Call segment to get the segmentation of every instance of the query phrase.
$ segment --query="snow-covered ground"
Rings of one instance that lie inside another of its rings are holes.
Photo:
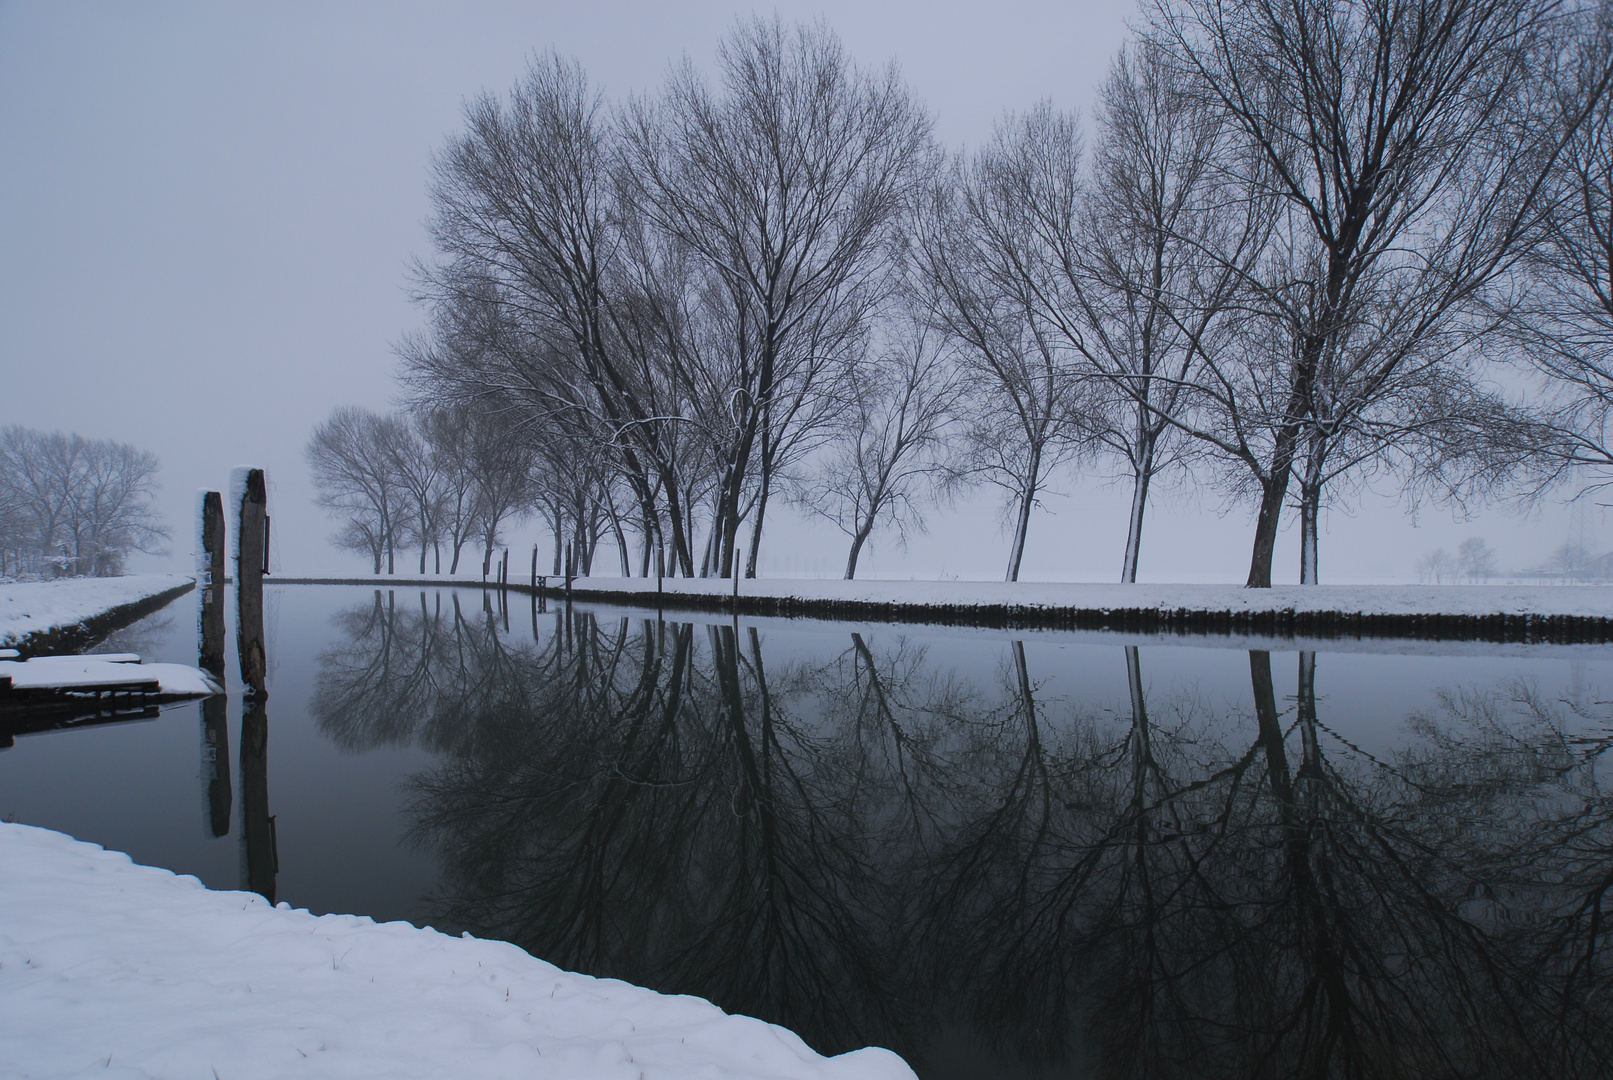
[[[663,995],[624,983],[564,972],[507,943],[453,937],[403,924],[273,907],[252,893],[206,891],[195,879],[148,867],[59,833],[17,824],[0,824],[0,1077],[244,1080],[274,1077],[477,1078],[481,1077],[728,1080],[774,1078],[841,1080],[911,1080],[913,1074],[895,1054],[873,1048],[824,1059],[786,1029],[724,1013],[703,999]]]
[[[50,581],[0,584],[0,646],[13,645],[34,634],[80,623],[116,608],[141,601],[173,589],[193,580],[189,575],[158,574],[103,578],[73,578]]]
[[[1155,584],[1081,583],[788,579],[761,578],[740,581],[740,596],[786,597],[814,601],[931,606],[1019,607],[1024,608],[1241,612],[1342,612],[1372,615],[1553,615],[1613,617],[1613,586],[1467,585],[1289,585],[1260,590],[1225,584]],[[573,589],[592,594],[654,594],[656,581],[639,578],[594,577],[573,579]],[[735,591],[732,579],[668,579],[662,583],[667,594],[726,596]],[[480,577],[384,576],[344,579],[384,587],[416,583],[481,587]],[[511,586],[527,586],[531,578],[511,571]]]

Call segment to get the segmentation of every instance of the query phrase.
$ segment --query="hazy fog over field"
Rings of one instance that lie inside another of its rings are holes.
[[[426,319],[410,298],[410,259],[429,257],[427,174],[431,157],[463,123],[462,103],[482,91],[505,95],[536,52],[574,56],[613,100],[654,89],[682,54],[709,68],[716,44],[749,9],[710,3],[131,5],[0,3],[0,394],[0,422],[130,442],[161,457],[162,505],[175,539],[169,560],[136,559],[132,569],[188,564],[194,489],[225,486],[230,465],[247,462],[269,470],[277,569],[369,568],[326,544],[334,525],[316,508],[303,451],[313,427],[340,403],[386,410],[397,401],[393,345]],[[1025,110],[1043,99],[1087,113],[1132,14],[1130,4],[1089,2],[1051,4],[778,4],[785,22],[825,19],[857,62],[872,67],[894,57],[947,147],[979,146],[1005,110]],[[1322,581],[1414,579],[1419,556],[1483,535],[1507,569],[1542,563],[1569,535],[1569,513],[1554,503],[1528,520],[1494,507],[1459,525],[1448,508],[1427,507],[1413,520],[1390,488],[1363,497],[1355,517],[1336,511],[1322,520]],[[1022,578],[1116,579],[1126,532],[1127,487],[1094,473],[1057,477],[1031,532]],[[1224,506],[1216,493],[1177,495],[1156,490],[1140,578],[1242,582],[1248,563],[1252,506]],[[977,487],[965,502],[936,511],[905,554],[885,535],[864,555],[861,576],[1000,578],[1007,542],[993,491]],[[762,575],[838,574],[845,557],[841,534],[780,505],[770,519]],[[1274,578],[1296,581],[1298,538],[1290,521],[1279,539]],[[516,553],[547,539],[540,524],[506,531]]]

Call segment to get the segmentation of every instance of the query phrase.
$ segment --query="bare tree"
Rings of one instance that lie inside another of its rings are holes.
[[[479,418],[475,412],[463,405],[437,408],[425,412],[418,422],[433,460],[434,476],[434,498],[437,508],[437,526],[439,535],[448,542],[450,553],[450,574],[456,574],[464,544],[477,532],[477,510],[473,429]]]
[[[1482,537],[1470,537],[1462,542],[1457,552],[1456,571],[1471,583],[1488,582],[1489,578],[1495,574],[1497,569],[1495,553]]]
[[[441,483],[442,457],[434,452],[427,438],[426,422],[417,414],[405,413],[396,417],[396,423],[386,429],[387,438],[382,447],[385,453],[403,503],[398,512],[408,516],[410,533],[419,546],[418,573],[426,574],[428,555],[434,547],[438,549],[435,571],[441,573],[440,546],[444,508],[444,493]]]
[[[1035,221],[1034,234],[1047,250],[1039,260],[1025,263],[1028,291],[1042,320],[1077,352],[1101,399],[1087,412],[1096,440],[1130,474],[1132,495],[1121,581],[1135,582],[1149,491],[1157,476],[1185,465],[1195,446],[1171,419],[1180,414],[1207,352],[1215,351],[1236,325],[1233,315],[1250,261],[1258,256],[1268,224],[1265,206],[1226,182],[1219,160],[1234,148],[1232,131],[1216,112],[1206,108],[1156,46],[1146,41],[1118,56],[1100,96],[1097,141],[1084,190],[1079,178],[1079,140],[1074,119],[1041,105],[1023,120],[1021,154],[1027,159],[1021,197]]]
[[[840,422],[810,473],[799,481],[791,499],[812,514],[823,517],[852,538],[844,578],[853,580],[861,551],[879,527],[892,527],[902,543],[910,529],[924,529],[923,503],[949,472],[946,446],[953,410],[961,393],[957,373],[939,348],[940,334],[913,320],[897,327],[882,349],[866,362],[855,365],[847,378]]]
[[[846,60],[838,38],[822,24],[787,29],[779,19],[742,21],[718,48],[721,94],[717,94],[689,61],[676,72],[659,99],[637,101],[625,118],[624,182],[631,187],[650,222],[692,252],[715,281],[707,300],[726,339],[705,353],[714,364],[707,401],[728,414],[719,439],[713,553],[718,574],[735,573],[737,534],[754,474],[755,548],[780,457],[799,427],[822,413],[807,407],[836,354],[857,340],[881,295],[883,272],[903,202],[929,156],[929,120],[910,97],[893,64],[878,74],[863,72]]]
[[[1459,564],[1444,548],[1437,548],[1421,557],[1416,564],[1419,581],[1425,583],[1444,584],[1447,578],[1455,580],[1459,571]]]
[[[109,576],[120,574],[132,551],[160,552],[168,533],[152,505],[157,489],[158,458],[131,445],[58,432],[45,433],[15,425],[0,429],[0,558],[19,573]]]
[[[396,548],[407,529],[405,487],[396,474],[394,457],[389,450],[401,421],[353,406],[340,406],[314,432],[305,450],[321,506],[343,523],[335,538],[339,545],[371,554],[374,573],[380,574],[384,557],[387,573],[395,573]]]
[[[962,432],[968,446],[967,465],[958,475],[982,478],[1003,490],[1013,529],[1005,580],[1018,580],[1032,512],[1052,473],[1085,449],[1091,403],[1084,391],[1077,349],[1045,321],[1038,286],[1048,281],[1047,253],[1025,193],[1041,178],[1025,149],[1038,138],[1033,119],[1000,127],[993,142],[970,161],[958,160],[950,176],[930,190],[917,216],[916,256],[933,323],[959,346],[960,362],[969,374],[970,399]],[[1080,149],[1072,128],[1057,134],[1065,161],[1078,160]],[[1062,183],[1074,184],[1074,172],[1059,172]]]
[[[571,413],[577,422],[592,422],[626,463],[626,474],[647,509],[655,506],[648,476],[666,478],[676,465],[665,453],[667,421],[657,412],[632,368],[633,354],[618,354],[613,327],[612,283],[621,277],[614,188],[608,167],[609,133],[601,101],[578,66],[552,56],[537,59],[505,104],[487,94],[467,106],[466,132],[452,139],[435,163],[433,233],[444,263],[420,268],[425,299],[434,304],[435,326],[430,341],[405,341],[402,351],[408,379],[420,396],[494,410],[521,406],[541,416]],[[661,483],[672,521],[681,526],[680,484]]]
[[[1278,525],[1292,475],[1308,447],[1344,438],[1394,443],[1392,428],[1374,413],[1421,379],[1420,369],[1452,363],[1486,327],[1476,308],[1484,290],[1510,268],[1542,205],[1542,182],[1566,131],[1555,116],[1542,116],[1534,73],[1550,64],[1560,8],[1550,0],[1307,0],[1284,5],[1261,1],[1229,7],[1213,0],[1159,0],[1150,11],[1147,35],[1244,140],[1244,152],[1225,155],[1226,166],[1252,193],[1280,201],[1273,242],[1248,279],[1269,329],[1252,339],[1266,356],[1241,348],[1199,385],[1198,404],[1219,423],[1183,421],[1182,426],[1246,469],[1259,505],[1248,585],[1267,588]],[[1263,371],[1254,423],[1243,423],[1251,395],[1235,393],[1248,370]]]
[[[1613,105],[1606,88],[1613,61],[1613,9],[1604,2],[1582,12],[1580,26],[1553,84],[1560,112],[1571,120],[1584,113],[1583,121],[1574,127],[1551,181],[1544,227],[1525,258],[1525,286],[1507,314],[1517,355],[1544,377],[1543,400],[1560,441],[1535,461],[1538,487],[1557,481],[1578,482],[1578,495],[1598,491],[1613,482],[1613,362],[1613,145]]]

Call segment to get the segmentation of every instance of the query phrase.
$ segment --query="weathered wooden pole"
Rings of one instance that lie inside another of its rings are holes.
[[[267,561],[265,521],[267,497],[264,470],[253,468],[237,469],[232,477],[232,493],[239,491],[236,580],[237,585],[238,647],[241,676],[249,694],[266,695],[266,654],[263,613],[263,569]]]
[[[198,509],[200,549],[197,568],[201,599],[200,620],[200,666],[222,682],[224,674],[225,628],[224,624],[225,544],[225,519],[222,495],[216,491],[200,492]]]

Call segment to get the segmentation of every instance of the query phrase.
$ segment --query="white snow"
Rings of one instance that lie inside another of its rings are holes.
[[[224,510],[226,540],[228,552],[227,572],[233,575],[239,571],[239,550],[241,505],[245,495],[249,473],[256,466],[238,465],[231,469],[228,491],[225,495]]]
[[[1156,584],[863,580],[791,579],[759,578],[740,581],[739,595],[926,606],[1003,606],[1058,609],[1243,612],[1306,611],[1394,615],[1536,615],[1613,616],[1613,585],[1285,585],[1260,590],[1225,584]],[[334,574],[320,580],[340,579],[379,588],[415,584],[481,587],[480,579],[444,575],[352,577]],[[593,593],[655,595],[655,579],[594,577],[573,579],[573,589]],[[733,579],[667,578],[662,585],[668,595],[730,596],[734,591]],[[512,586],[525,587],[529,581],[512,574]],[[549,587],[561,587],[563,580],[549,575]],[[299,577],[285,574],[276,580],[292,584]]]
[[[724,1012],[702,999],[662,995],[630,984],[564,972],[506,943],[449,936],[403,924],[273,907],[255,894],[207,891],[195,879],[132,863],[129,858],[42,828],[0,823],[0,1077],[244,1079],[277,1077],[476,1078],[599,1078],[603,1080],[783,1080],[911,1080],[913,1074],[895,1054],[873,1048],[824,1059],[788,1030]]]
[[[224,691],[207,673],[195,667],[170,663],[138,664],[138,657],[131,654],[105,655],[36,657],[27,661],[0,660],[0,678],[9,677],[13,688],[18,690],[57,687],[92,687],[151,680],[158,681],[160,695],[176,697],[206,696]]]
[[[117,607],[149,598],[193,580],[189,575],[161,574],[103,578],[75,578],[38,582],[0,584],[0,646],[17,644],[30,635],[81,622]]]
[[[1092,610],[1313,611],[1406,614],[1485,615],[1494,613],[1613,616],[1613,586],[1414,586],[1400,585],[1278,586],[1268,589],[1250,589],[1234,585],[924,581],[850,581],[753,579],[740,581],[739,595],[788,596],[801,599],[925,605],[1016,606],[1035,608],[1076,608]],[[729,596],[733,591],[732,579],[673,579],[663,582],[666,592]],[[574,579],[574,588],[600,591],[655,592],[653,579]]]

